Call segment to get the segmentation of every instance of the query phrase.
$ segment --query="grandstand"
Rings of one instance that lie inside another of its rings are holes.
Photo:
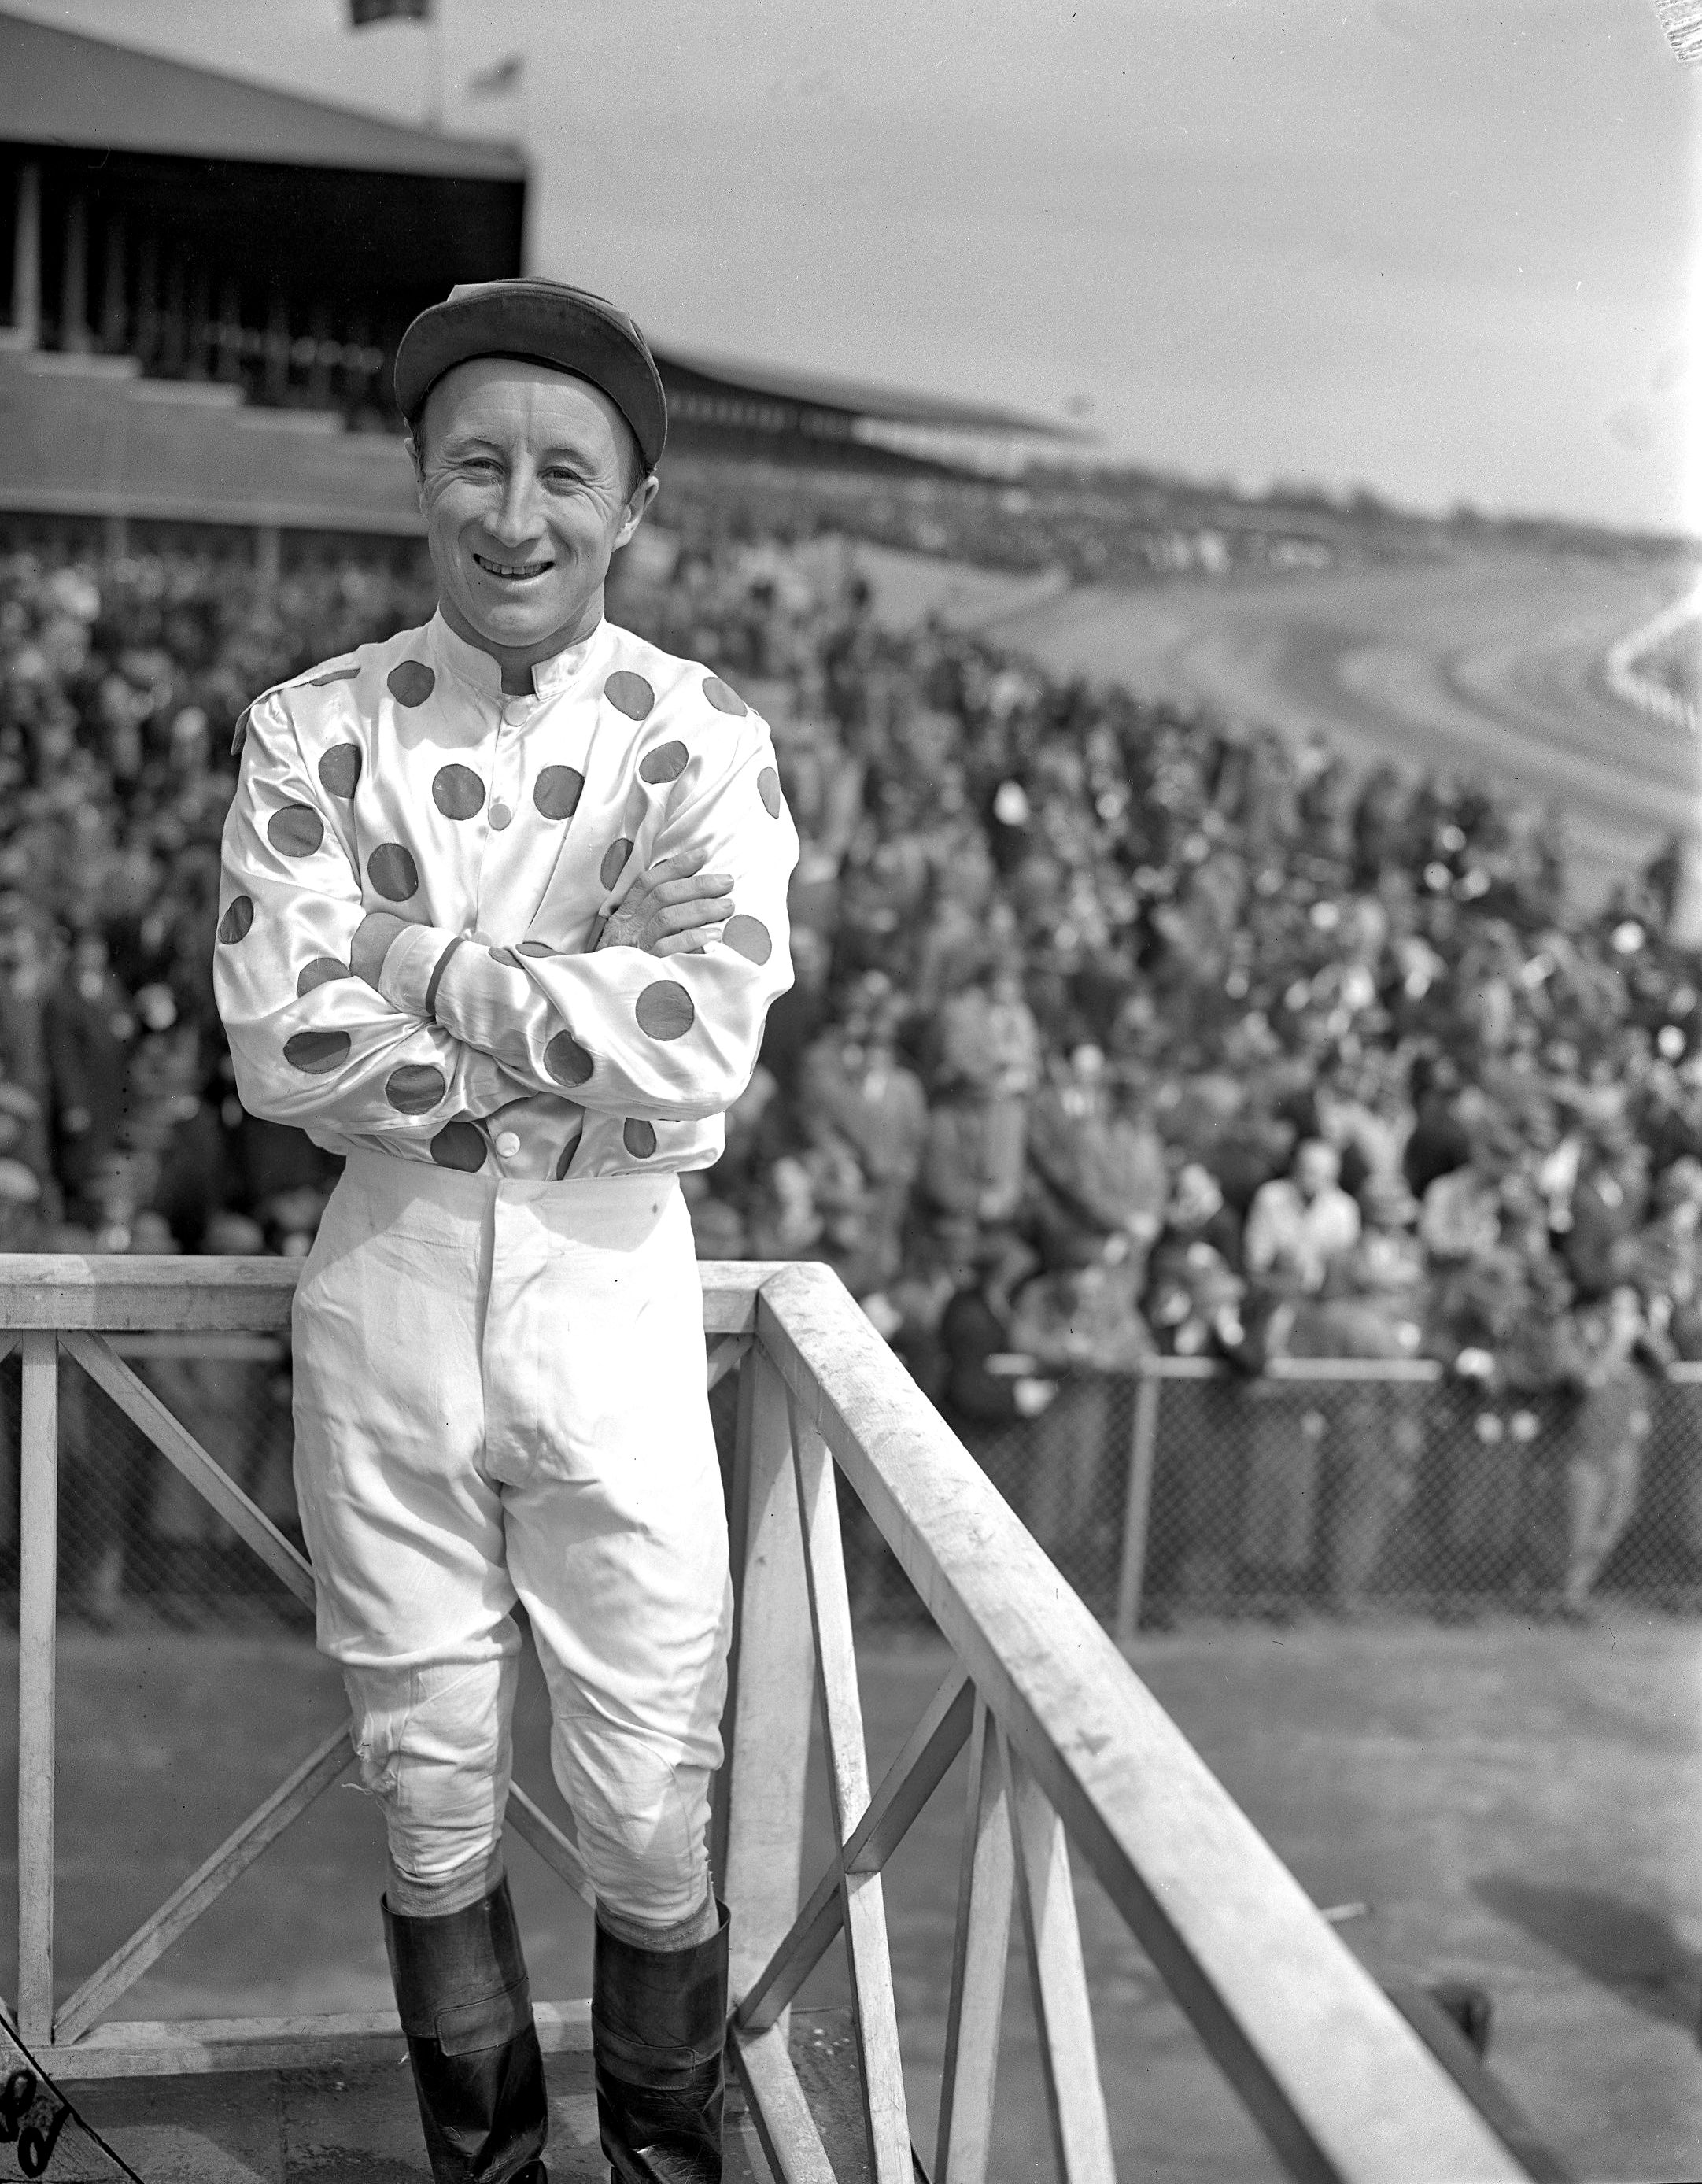
[[[11,269],[9,323],[0,332],[0,514],[104,519],[119,532],[132,520],[253,525],[270,549],[279,530],[412,536],[420,526],[388,390],[396,343],[409,319],[454,282],[510,276],[522,268],[527,168],[515,147],[402,125],[14,16],[0,15],[0,231]],[[1082,436],[1018,414],[681,353],[659,348],[679,450],[697,456],[870,471],[1010,471],[1031,447],[1061,448]]]

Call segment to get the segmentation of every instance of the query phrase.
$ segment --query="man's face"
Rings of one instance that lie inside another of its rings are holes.
[[[638,484],[631,433],[615,405],[595,387],[543,365],[483,357],[454,368],[431,390],[415,452],[430,554],[440,585],[445,617],[460,635],[516,665],[529,665],[590,634],[602,616],[603,584],[612,553],[630,538],[657,488],[654,478]]]

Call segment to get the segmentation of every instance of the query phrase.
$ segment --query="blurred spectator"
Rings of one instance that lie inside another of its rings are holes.
[[[1339,1187],[1340,1158],[1334,1147],[1319,1139],[1309,1139],[1297,1148],[1290,1175],[1265,1183],[1255,1194],[1248,1217],[1242,1251],[1247,1272],[1278,1295],[1312,1295],[1321,1290],[1333,1263],[1351,1250],[1360,1237],[1360,1215],[1356,1202]]]

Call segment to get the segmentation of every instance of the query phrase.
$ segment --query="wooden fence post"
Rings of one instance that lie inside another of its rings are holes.
[[[737,1607],[727,1715],[727,1752],[718,1791],[715,1846],[723,1892],[731,1911],[731,1993],[737,2003],[791,1929],[798,1910],[803,1857],[804,1793],[811,1735],[815,1663],[787,1392],[778,1373],[759,1351],[753,1351],[742,1367],[731,1533]]]
[[[31,2047],[51,2042],[53,2005],[53,1894],[58,1462],[57,1337],[51,1332],[31,1332],[23,1335],[19,1538],[18,1930],[19,2027]]]
[[[1154,1461],[1160,1385],[1158,1374],[1146,1371],[1137,1382],[1127,1474],[1123,1535],[1113,1635],[1119,1645],[1132,1640],[1137,1630],[1143,1592]]]

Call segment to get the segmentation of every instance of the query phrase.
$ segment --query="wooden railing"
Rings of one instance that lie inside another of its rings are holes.
[[[787,2010],[813,1967],[842,1940],[850,1975],[869,2173],[881,2184],[972,2184],[987,2172],[1010,1930],[1018,1919],[1061,2176],[1084,2184],[1115,2175],[1072,1884],[1072,1857],[1094,1874],[1292,2176],[1377,2184],[1463,2184],[1549,2173],[1447,2027],[1392,2005],[1223,1791],[830,1273],[815,1266],[727,1264],[702,1269],[711,1381],[740,1372],[731,1518],[737,1600],[726,1766],[717,1785],[713,1850],[734,1934],[731,2053],[771,2164],[786,2184],[828,2184],[835,2173],[793,2063]],[[116,2000],[351,1761],[341,1724],[134,1934],[64,2001],[55,2003],[53,1930],[57,1353],[86,1370],[298,1597],[312,1598],[312,1574],[298,1553],[122,1361],[112,1338],[137,1329],[275,1334],[286,1326],[296,1268],[284,1262],[0,1257],[0,1348],[23,1347],[19,1610],[19,1992],[14,2024],[49,2069],[64,2078],[289,2065],[398,2046],[393,2015],[155,2024],[112,2020]],[[968,1790],[937,2147],[912,2148],[882,1892],[882,1867],[966,1746]],[[843,1473],[921,1595],[954,1657],[949,1673],[881,1781],[870,1780],[839,1529],[835,1468]],[[836,1844],[824,1872],[805,1871],[804,1786],[818,1707]],[[570,1886],[589,1893],[574,1846],[517,1787],[508,1822]],[[589,2040],[587,2003],[538,2005],[545,2048],[582,2060]]]

